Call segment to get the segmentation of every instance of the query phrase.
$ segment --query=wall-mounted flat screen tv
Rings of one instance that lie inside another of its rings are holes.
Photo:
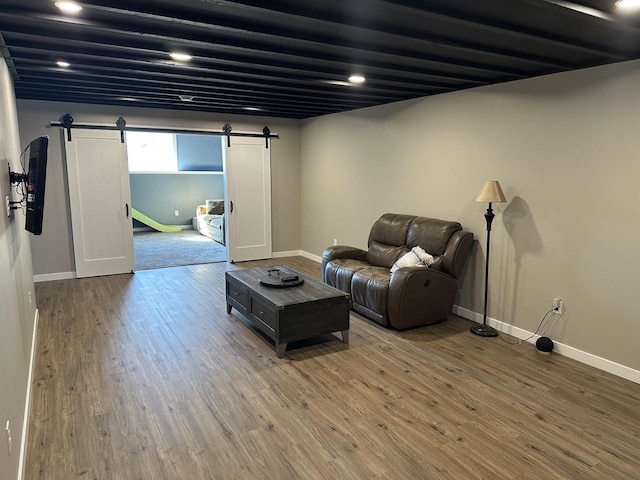
[[[25,151],[28,159],[26,207],[26,222],[25,226],[26,230],[36,235],[40,235],[42,231],[45,194],[45,186],[47,162],[48,139],[45,135],[32,140]]]

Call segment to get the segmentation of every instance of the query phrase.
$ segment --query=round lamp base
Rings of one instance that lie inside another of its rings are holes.
[[[494,337],[498,336],[498,331],[492,327],[488,325],[484,324],[478,324],[480,325],[475,325],[470,328],[471,333],[479,336],[488,337]]]

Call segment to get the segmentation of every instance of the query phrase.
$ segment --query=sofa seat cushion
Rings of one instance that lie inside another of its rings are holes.
[[[387,245],[373,241],[369,246],[367,253],[367,261],[373,266],[390,268],[399,258],[409,252],[405,245],[397,246]]]
[[[360,270],[371,266],[365,261],[353,259],[335,259],[329,262],[328,262],[325,268],[325,281],[326,283],[347,293],[351,293],[351,283],[353,275]]]
[[[352,303],[365,307],[369,310],[380,313],[381,317],[378,321],[383,324],[387,324],[387,300],[391,275],[389,269],[385,267],[371,267],[359,270],[353,275],[351,285]]]

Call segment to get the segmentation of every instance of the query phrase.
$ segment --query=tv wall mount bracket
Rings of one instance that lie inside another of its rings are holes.
[[[7,162],[8,168],[9,186],[11,188],[20,184],[21,183],[27,184],[28,180],[28,173],[19,173],[11,171],[11,166],[9,162]],[[9,216],[11,210],[15,210],[19,209],[24,200],[16,201],[10,201],[8,196],[6,197],[7,209],[7,215]]]

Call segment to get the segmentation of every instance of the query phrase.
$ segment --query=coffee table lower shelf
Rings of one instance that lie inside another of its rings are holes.
[[[345,344],[349,343],[349,295],[308,277],[302,285],[286,289],[274,289],[259,284],[258,277],[267,273],[265,268],[230,271],[225,273],[226,289],[227,313],[231,313],[234,307],[259,329],[275,342],[276,355],[280,358],[284,357],[289,342],[340,331]],[[301,274],[285,267],[276,267],[282,269],[287,273]]]

